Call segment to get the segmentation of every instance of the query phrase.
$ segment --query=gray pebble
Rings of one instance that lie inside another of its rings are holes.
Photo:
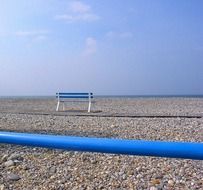
[[[22,160],[23,159],[21,155],[16,153],[13,153],[13,155],[12,153],[8,159],[9,160]]]
[[[19,175],[12,173],[10,173],[7,177],[8,180],[15,181],[19,181],[17,180],[21,179]]]
[[[50,173],[52,174],[56,173],[56,167],[54,166],[50,168]]]
[[[143,175],[139,174],[135,177],[139,179],[140,178],[142,178],[142,176]]]
[[[5,162],[4,165],[5,167],[9,167],[14,165],[14,162],[11,160],[9,160]]]

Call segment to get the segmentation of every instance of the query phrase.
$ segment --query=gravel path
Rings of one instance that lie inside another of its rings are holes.
[[[164,189],[203,189],[203,161],[147,157],[130,156],[106,154],[90,153],[55,150],[0,144],[0,190],[13,189],[21,189],[25,190],[34,189],[147,189],[151,190]],[[133,139],[158,140],[198,142],[203,142],[203,118],[131,118],[103,117],[64,116],[42,115],[16,114],[15,111],[23,111],[54,112],[55,104],[55,100],[38,100],[9,99],[5,100],[0,100],[0,130],[7,131],[30,132],[41,133],[75,135],[82,136]],[[156,114],[176,115],[203,114],[203,99],[174,99],[101,99],[97,101],[94,107],[95,110],[102,110],[102,113],[149,114],[156,111]],[[76,110],[78,105],[72,105]],[[5,111],[9,113],[1,113]]]

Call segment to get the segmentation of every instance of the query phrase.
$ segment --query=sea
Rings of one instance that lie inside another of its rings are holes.
[[[95,98],[203,98],[203,95],[94,95]],[[39,95],[33,96],[31,95],[27,96],[21,95],[23,96],[0,96],[0,99],[49,99],[57,97],[55,96],[50,95],[46,96],[48,95],[40,96]]]

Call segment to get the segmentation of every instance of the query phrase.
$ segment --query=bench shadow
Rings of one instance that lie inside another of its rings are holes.
[[[88,113],[87,110],[73,109],[64,109],[66,110],[61,110],[57,112],[66,113]],[[103,111],[99,110],[94,110],[90,112],[90,114],[93,113],[100,113]]]

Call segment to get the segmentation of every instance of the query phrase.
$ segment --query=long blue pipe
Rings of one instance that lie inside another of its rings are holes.
[[[135,140],[108,139],[106,138],[92,138],[82,137],[64,136],[48,135],[34,134],[24,133],[4,132],[0,132],[0,143],[6,143],[20,145],[32,146],[50,148],[64,149],[66,150],[81,151],[96,152],[118,154],[134,155],[145,156],[151,156],[164,157],[177,158],[192,159],[203,160],[203,143],[176,142],[153,141]]]

